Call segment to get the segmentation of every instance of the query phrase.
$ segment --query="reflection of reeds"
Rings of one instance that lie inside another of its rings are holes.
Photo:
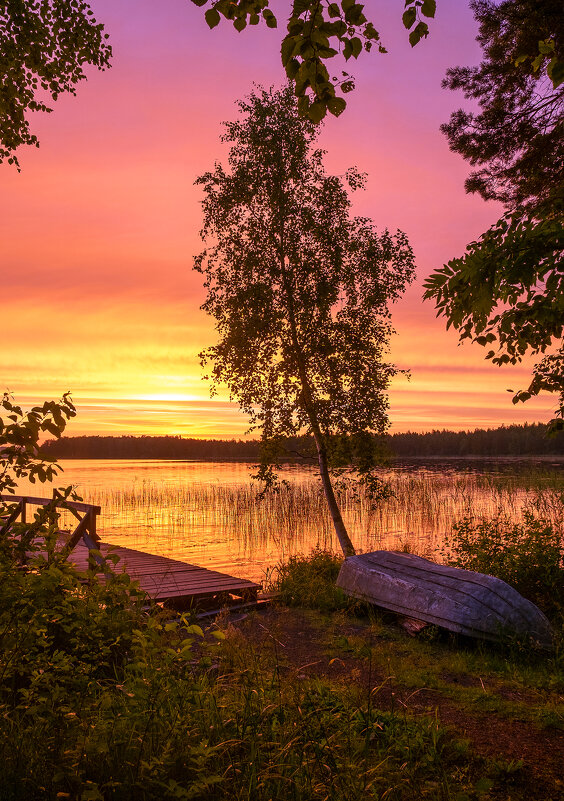
[[[259,501],[259,487],[247,480],[234,484],[186,482],[174,484],[148,480],[121,489],[97,488],[91,491],[84,488],[85,499],[103,507],[102,527],[108,538],[124,544],[215,566],[219,569],[235,564],[244,565],[247,574],[251,563],[257,577],[267,565],[296,553],[306,553],[316,546],[339,550],[316,474],[304,471],[293,475],[290,484]],[[387,471],[382,475],[389,483],[394,495],[375,507],[364,492],[345,487],[338,492],[343,515],[357,549],[361,551],[407,547],[418,554],[433,553],[454,521],[469,513],[477,517],[505,513],[517,519],[524,504],[561,526],[563,505],[562,480],[549,481],[541,474],[520,481],[519,474],[490,476],[476,473],[417,471]]]

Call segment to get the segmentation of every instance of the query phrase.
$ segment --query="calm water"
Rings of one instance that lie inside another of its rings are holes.
[[[70,460],[61,462],[64,472],[55,485],[74,484],[84,500],[103,507],[98,523],[100,536],[106,541],[183,560],[256,580],[264,578],[266,569],[295,553],[308,553],[315,546],[339,551],[315,470],[288,465],[280,475],[289,482],[278,494],[262,501],[257,498],[258,489],[250,477],[253,468],[246,463],[115,460]],[[500,462],[441,460],[430,462],[403,462],[381,472],[395,494],[375,508],[367,498],[344,487],[340,492],[341,509],[353,541],[359,551],[402,547],[406,542],[415,553],[434,555],[453,522],[468,513],[490,516],[501,510],[518,520],[524,505],[562,524],[564,490],[564,462],[553,459],[533,462],[504,461]],[[49,486],[21,486],[22,492],[48,497]]]

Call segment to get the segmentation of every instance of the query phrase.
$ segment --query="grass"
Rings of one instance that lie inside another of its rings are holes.
[[[330,552],[317,548],[308,556],[291,556],[288,562],[280,563],[268,573],[266,585],[268,590],[276,595],[278,602],[291,607],[314,608],[328,612],[353,608],[354,603],[335,584],[344,558]]]

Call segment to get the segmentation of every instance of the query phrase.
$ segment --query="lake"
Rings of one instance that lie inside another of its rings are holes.
[[[287,464],[280,474],[288,483],[276,494],[259,500],[257,485],[251,480],[252,464],[236,462],[215,462],[112,460],[65,460],[56,486],[74,485],[85,501],[102,506],[97,530],[105,541],[178,559],[254,580],[264,579],[266,571],[293,554],[308,553],[315,547],[339,551],[315,469]],[[374,507],[365,494],[344,486],[338,493],[345,522],[357,551],[409,548],[413,552],[438,558],[436,551],[454,521],[466,515],[491,516],[501,511],[518,520],[524,505],[562,525],[564,494],[564,462],[557,457],[532,460],[404,460],[380,471],[381,478],[388,482],[394,495]],[[21,492],[48,497],[52,491],[48,485],[21,485]]]

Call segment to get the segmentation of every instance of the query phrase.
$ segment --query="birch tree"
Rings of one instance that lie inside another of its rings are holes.
[[[223,383],[250,419],[251,430],[259,430],[263,446],[263,462],[258,476],[270,482],[278,444],[286,437],[306,433],[313,438],[323,489],[344,556],[355,553],[336,499],[331,477],[332,468],[351,458],[363,481],[370,482],[376,455],[375,437],[384,433],[388,425],[388,385],[398,369],[384,359],[392,329],[388,304],[398,298],[414,275],[413,253],[403,232],[377,234],[371,219],[352,216],[348,191],[362,188],[366,178],[353,167],[343,177],[325,174],[322,150],[315,148],[316,126],[300,114],[291,87],[278,91],[256,90],[247,100],[239,102],[240,118],[226,124],[222,140],[231,144],[227,167],[218,164],[195,181],[204,189],[202,237],[207,246],[195,259],[195,269],[203,274],[208,295],[202,308],[215,318],[219,341],[201,354],[203,365],[209,365],[213,394]]]

